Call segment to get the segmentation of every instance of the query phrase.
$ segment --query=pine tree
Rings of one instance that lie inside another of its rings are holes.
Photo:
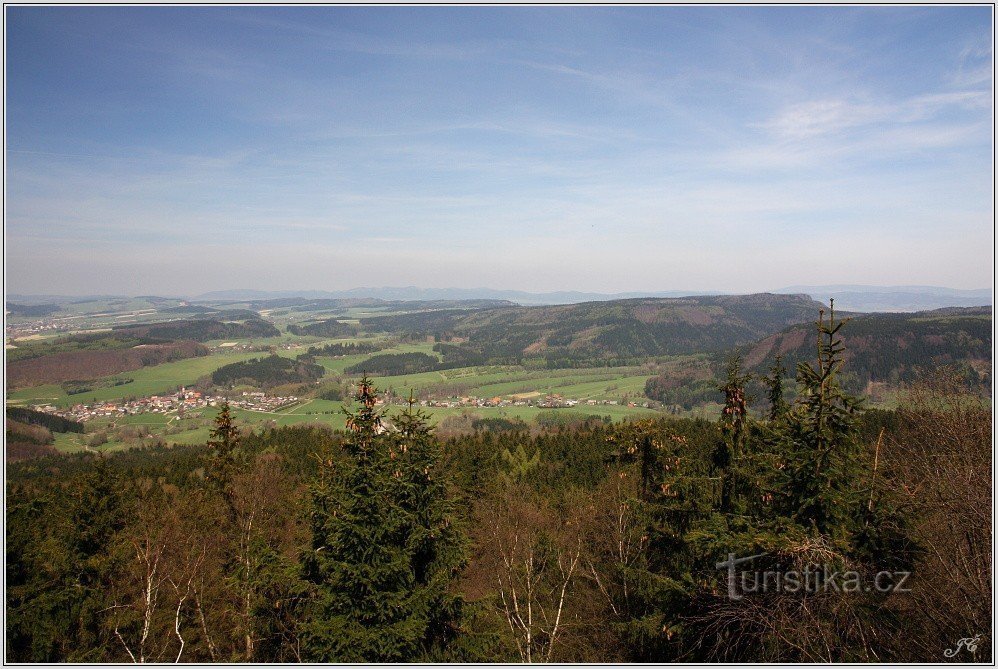
[[[347,418],[352,434],[344,447],[347,457],[334,466],[331,460],[323,461],[318,482],[312,487],[312,548],[303,558],[304,578],[313,585],[315,592],[303,634],[303,657],[309,661],[388,662],[410,661],[426,657],[447,638],[459,604],[446,590],[460,559],[460,538],[453,524],[444,483],[436,474],[437,451],[423,416],[411,408],[398,419],[398,432],[390,433],[384,428],[375,390],[366,375],[361,381],[357,397],[361,407]]]
[[[457,571],[465,562],[464,539],[456,524],[456,512],[448,494],[446,481],[440,469],[441,454],[438,442],[433,437],[426,414],[415,409],[414,397],[410,394],[407,410],[395,419],[396,432],[392,436],[391,452],[395,453],[399,462],[393,476],[399,484],[398,499],[410,522],[407,532],[406,547],[416,586],[413,601],[415,614],[422,619],[423,633],[420,652],[439,656],[456,633],[461,614],[462,600],[450,592],[450,584]]]
[[[100,455],[87,464],[83,474],[71,480],[59,491],[24,502],[15,490],[8,513],[7,608],[8,660],[39,662],[100,662],[112,657],[115,644],[106,626],[112,587],[127,556],[122,550],[121,532],[130,514],[122,480]]]
[[[214,420],[215,426],[211,431],[207,446],[215,451],[209,463],[207,477],[209,482],[215,489],[223,494],[231,506],[231,487],[236,465],[236,450],[239,440],[239,432],[232,419],[229,405],[225,401]]]
[[[735,502],[738,480],[737,472],[745,449],[747,410],[748,401],[745,390],[745,386],[752,376],[740,374],[741,359],[735,357],[729,361],[726,376],[726,382],[718,389],[725,394],[725,402],[721,418],[721,426],[726,438],[724,448],[718,453],[717,464],[722,476],[722,490],[721,509],[729,512]]]
[[[510,487],[527,479],[532,472],[536,471],[540,464],[540,452],[539,448],[535,450],[532,456],[528,455],[521,442],[514,451],[504,447],[500,454],[504,468],[498,472],[499,480],[505,485]]]
[[[787,461],[785,471],[787,512],[803,525],[813,527],[826,536],[842,538],[854,529],[860,517],[857,513],[861,500],[855,483],[863,480],[860,445],[856,433],[856,421],[862,409],[862,400],[844,392],[839,384],[838,375],[843,363],[842,354],[844,347],[838,332],[847,321],[836,322],[832,301],[828,321],[824,320],[824,310],[819,311],[816,366],[803,362],[796,367],[799,396],[794,408],[786,414]]]
[[[770,374],[762,379],[763,383],[767,388],[767,397],[770,406],[768,417],[770,421],[775,421],[785,414],[789,406],[784,398],[783,377],[786,373],[786,370],[782,363],[783,355],[777,355],[772,366],[769,369]]]

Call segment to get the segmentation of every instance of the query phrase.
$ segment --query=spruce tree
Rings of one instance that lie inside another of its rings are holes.
[[[767,397],[770,406],[768,415],[769,421],[775,421],[785,414],[789,407],[784,397],[783,378],[786,373],[786,370],[782,363],[783,355],[777,355],[772,366],[769,369],[770,374],[762,379],[763,383],[767,388]]]
[[[540,464],[540,452],[539,448],[534,451],[533,455],[529,457],[521,442],[514,451],[504,447],[500,454],[504,466],[498,473],[498,479],[504,486],[511,487],[527,479],[531,474],[537,470]]]
[[[239,439],[239,432],[232,419],[229,405],[225,401],[214,420],[215,426],[210,432],[210,438],[206,445],[214,451],[208,467],[207,478],[211,485],[226,498],[227,502],[231,505],[231,486],[236,464],[236,450]]]
[[[736,357],[729,361],[726,376],[726,382],[718,389],[725,394],[725,402],[721,418],[721,426],[725,436],[724,446],[717,455],[716,462],[722,477],[722,487],[721,510],[730,511],[735,501],[738,478],[737,473],[745,450],[747,410],[748,401],[745,389],[745,385],[751,377],[740,373],[741,360]]]
[[[440,468],[441,452],[428,424],[428,416],[416,408],[411,392],[407,409],[393,421],[398,431],[392,435],[390,450],[398,460],[393,476],[398,485],[398,501],[408,517],[406,547],[415,583],[413,616],[420,619],[419,625],[423,628],[420,655],[440,656],[447,644],[456,634],[461,615],[461,599],[450,592],[450,585],[457,571],[465,562],[464,539],[456,524],[456,510],[448,496],[447,483]]]
[[[129,516],[123,491],[124,481],[111,469],[104,456],[99,455],[82,479],[74,495],[71,519],[73,530],[70,534],[70,550],[76,564],[74,585],[82,597],[79,614],[80,635],[68,659],[86,661],[100,656],[102,642],[109,643],[107,631],[104,627],[104,611],[108,605],[109,592],[123,562],[120,534]]]
[[[423,416],[411,408],[398,419],[398,432],[388,433],[376,405],[377,393],[367,376],[361,380],[357,397],[360,409],[347,417],[351,435],[344,447],[346,457],[335,465],[329,459],[322,462],[319,478],[312,488],[312,547],[303,558],[304,576],[315,591],[302,638],[303,657],[309,661],[384,662],[412,661],[427,657],[449,635],[458,603],[446,590],[460,561],[460,538],[451,519],[445,485],[436,472],[437,451]]]
[[[86,464],[82,474],[63,483],[56,489],[34,499],[14,488],[7,515],[7,618],[8,660],[38,662],[100,662],[112,657],[115,645],[106,624],[113,585],[128,554],[120,536],[130,514],[124,481],[99,454]]]
[[[856,432],[856,422],[862,409],[862,399],[846,394],[840,386],[838,375],[843,363],[843,343],[838,333],[846,321],[836,322],[832,302],[827,323],[822,309],[816,324],[818,334],[816,366],[804,361],[797,366],[798,399],[793,409],[786,414],[785,438],[787,448],[785,473],[787,493],[784,497],[788,514],[807,527],[813,527],[826,536],[843,539],[854,530],[859,519],[860,495],[856,483],[863,480],[860,444]]]

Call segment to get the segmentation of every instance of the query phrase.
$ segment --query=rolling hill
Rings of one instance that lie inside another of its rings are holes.
[[[779,331],[789,325],[813,320],[822,304],[801,295],[756,294],[737,296],[708,296],[677,298],[644,298],[552,306],[510,307],[469,311],[454,309],[361,319],[366,330],[429,335],[458,342],[492,360],[520,361],[524,358],[544,358],[550,366],[576,366],[595,360],[604,363],[608,360],[719,351],[750,342]]]
[[[202,342],[214,339],[233,338],[262,338],[279,336],[280,332],[269,322],[255,317],[241,322],[224,322],[212,319],[203,319],[181,320],[135,325],[119,326],[112,329],[114,333],[120,335],[128,335],[161,340],[186,340]]]
[[[334,318],[304,325],[290,324],[287,329],[289,333],[301,336],[338,337],[347,337],[356,334],[356,328],[348,323],[344,323]]]
[[[6,373],[8,388],[13,389],[38,385],[71,381],[89,380],[191,357],[207,355],[209,350],[194,341],[175,341],[118,348],[68,350],[7,362]]]
[[[990,307],[950,308],[906,314],[874,314],[855,316],[840,331],[845,346],[843,374],[844,385],[855,392],[864,391],[871,382],[893,386],[914,380],[921,369],[936,368],[945,365],[956,365],[963,370],[971,382],[985,386],[990,385],[992,340],[992,311]],[[733,351],[742,357],[744,368],[753,373],[765,373],[778,355],[783,355],[784,365],[792,376],[797,362],[813,360],[815,353],[815,331],[812,323],[793,326]]]
[[[209,350],[198,342],[222,338],[264,338],[281,334],[271,323],[258,319],[248,319],[243,322],[225,322],[209,319],[194,319],[119,326],[107,331],[76,334],[48,340],[24,343],[8,353],[6,371],[8,387],[14,389],[50,383],[85,381],[195,356],[208,355]]]
[[[538,293],[519,290],[481,288],[425,288],[409,286],[405,287],[363,287],[334,291],[312,290],[284,291],[269,291],[245,289],[222,290],[205,293],[191,299],[199,301],[267,301],[277,299],[340,300],[345,301],[350,300],[368,303],[372,301],[383,302],[461,302],[484,301],[500,302],[509,301],[519,304],[532,305],[571,304],[592,301],[605,301],[643,297],[679,297],[716,294],[708,291],[637,291],[611,294],[607,293],[572,291],[558,291]]]

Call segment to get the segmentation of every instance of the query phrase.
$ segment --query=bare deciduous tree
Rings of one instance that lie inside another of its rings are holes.
[[[944,369],[913,385],[899,399],[901,428],[886,441],[885,454],[890,477],[884,483],[910,507],[914,533],[923,551],[916,568],[909,609],[922,628],[911,636],[917,648],[910,648],[911,657],[944,659],[942,653],[962,639],[981,634],[988,640],[993,632],[991,611],[992,599],[992,417],[988,400],[969,391],[955,369]],[[976,661],[990,661],[990,643],[981,643],[972,659]]]
[[[493,574],[497,611],[504,621],[521,660],[525,662],[549,662],[557,658],[557,649],[571,623],[568,610],[573,606],[573,591],[581,571],[583,540],[576,522],[563,518],[547,504],[531,494],[525,486],[511,486],[496,499],[483,506],[483,538],[486,548],[486,569]]]

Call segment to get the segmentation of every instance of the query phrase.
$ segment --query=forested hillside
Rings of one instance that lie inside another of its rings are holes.
[[[34,317],[44,316],[60,311],[60,306],[53,304],[24,305],[7,302],[6,309],[11,315],[17,316]]]
[[[222,386],[245,382],[265,388],[283,384],[313,382],[321,378],[325,372],[325,368],[303,359],[295,360],[274,355],[263,358],[243,361],[224,366],[213,372],[211,377],[214,384]]]
[[[311,346],[308,348],[307,355],[314,356],[319,355],[337,357],[370,353],[385,349],[391,344],[388,342],[381,341],[379,342],[352,342],[328,344],[320,347],[316,346]]]
[[[7,353],[7,387],[13,389],[53,383],[90,380],[191,357],[208,355],[208,349],[199,343],[214,339],[237,338],[262,338],[278,336],[280,332],[269,322],[255,317],[241,322],[224,322],[208,318],[199,318],[119,326],[110,330],[75,334],[36,341],[20,342]]]
[[[863,390],[869,382],[886,383],[894,386],[915,380],[919,372],[926,372],[948,365],[957,365],[971,385],[989,388],[991,383],[992,313],[990,306],[970,308],[952,308],[909,314],[880,314],[860,315],[851,319],[842,334],[846,349],[844,356],[847,363],[842,382],[853,392]],[[813,357],[813,345],[808,324],[794,326],[733,352],[741,356],[746,370],[765,373],[773,364],[776,356],[780,355],[786,368],[792,372],[798,363]]]
[[[761,294],[755,295],[621,300],[546,307],[515,307],[472,311],[448,310],[361,319],[366,329],[432,335],[442,339],[456,337],[467,340],[466,346],[492,360],[519,361],[525,358],[543,358],[552,366],[586,365],[590,359],[635,359],[650,356],[718,351],[751,341],[780,330],[788,325],[808,321],[821,305],[805,296]]]
[[[23,408],[7,407],[5,418],[5,454],[7,462],[13,462],[46,456],[58,455],[58,451],[51,445],[54,441],[53,432],[71,432],[82,433],[84,428],[83,424],[48,414]]]
[[[191,357],[206,355],[208,351],[205,347],[192,341],[178,341],[169,343],[143,344],[126,347],[66,350],[7,362],[7,386],[13,389],[41,384],[93,379],[138,369],[143,367]]]
[[[214,339],[264,337],[278,336],[280,332],[269,322],[256,317],[242,322],[224,322],[212,319],[181,320],[158,323],[114,327],[114,333],[167,340],[188,340],[202,342]]]
[[[442,360],[435,356],[423,353],[383,354],[373,356],[352,366],[345,368],[345,373],[383,375],[388,376],[412,374],[431,371],[438,371],[485,364],[485,358],[472,349],[443,343],[438,343],[433,346],[433,352],[442,354]]]
[[[198,303],[208,302],[215,305],[243,305],[254,311],[289,308],[300,311],[311,311],[328,310],[335,311],[367,307],[394,310],[428,310],[454,308],[472,309],[514,306],[513,302],[497,299],[442,299],[436,300],[384,299],[365,296],[333,298],[325,297],[287,296],[277,297],[275,293],[260,291],[218,291],[202,295],[197,298]]]
[[[292,324],[288,326],[288,332],[300,336],[339,337],[344,337],[356,334],[357,328],[351,324],[342,322],[334,318],[314,323],[310,323],[304,325]]]

